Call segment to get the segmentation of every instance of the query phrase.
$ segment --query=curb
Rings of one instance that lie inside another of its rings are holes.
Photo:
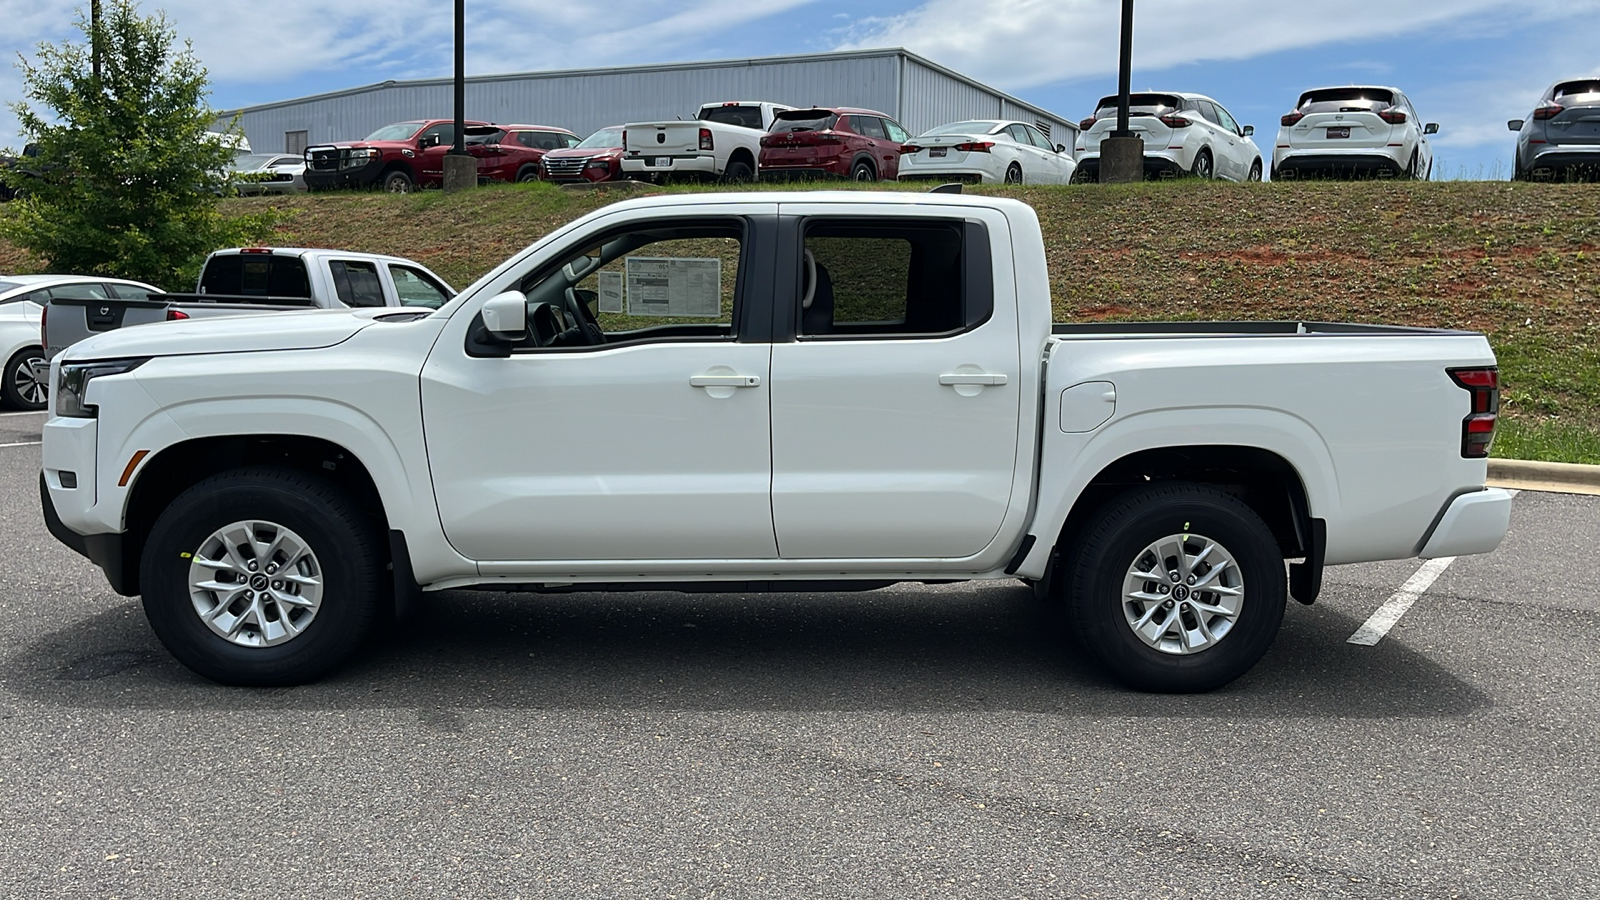
[[[1526,490],[1593,495],[1600,495],[1600,466],[1502,459],[1490,459],[1488,466],[1488,486]]]

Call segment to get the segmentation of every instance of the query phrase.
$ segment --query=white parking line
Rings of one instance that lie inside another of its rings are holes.
[[[1366,646],[1375,646],[1447,568],[1455,561],[1456,557],[1442,557],[1427,561],[1382,605],[1377,609],[1361,627],[1347,639],[1348,643]],[[1514,497],[1520,492],[1512,489],[1509,494]]]
[[[0,413],[0,418],[22,416],[28,416],[49,415],[49,410],[37,410],[33,411],[24,411]]]
[[[0,443],[0,448],[30,446],[36,446],[42,443],[42,441],[29,441],[27,442]]]

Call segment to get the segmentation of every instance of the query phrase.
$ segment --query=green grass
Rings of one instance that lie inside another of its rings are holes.
[[[1121,186],[981,187],[974,192],[1017,197],[1033,205],[1044,227],[1056,321],[1184,319],[1300,319],[1463,328],[1486,333],[1500,360],[1505,414],[1496,456],[1571,462],[1600,462],[1600,185],[1475,182],[1309,182],[1238,185],[1184,180]],[[269,205],[284,213],[275,243],[393,253],[418,259],[460,288],[563,223],[619,199],[653,193],[701,191],[696,187],[572,191],[536,184],[494,186],[450,196],[434,191],[411,195],[357,193],[227,200],[227,208],[243,212]],[[43,263],[0,243],[0,272],[40,270]]]

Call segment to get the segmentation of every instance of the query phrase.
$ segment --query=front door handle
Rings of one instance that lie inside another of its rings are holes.
[[[733,388],[752,388],[759,387],[761,383],[761,376],[751,375],[727,374],[707,374],[690,377],[690,383],[691,387],[706,388],[720,387]]]
[[[942,374],[939,377],[939,383],[946,386],[957,385],[983,385],[990,386],[1007,384],[1008,376],[1002,373],[968,373],[962,372]]]

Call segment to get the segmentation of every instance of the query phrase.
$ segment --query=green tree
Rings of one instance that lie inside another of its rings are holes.
[[[26,101],[11,104],[25,136],[39,151],[28,163],[44,175],[11,185],[28,191],[0,221],[0,235],[46,260],[53,271],[134,278],[177,290],[191,290],[204,255],[220,247],[260,241],[271,229],[271,214],[225,217],[219,209],[217,194],[229,192],[225,172],[234,152],[206,134],[219,115],[208,104],[207,74],[187,42],[177,51],[176,33],[163,14],[141,17],[133,0],[110,0],[94,35],[81,10],[77,24],[92,43],[41,44],[35,61],[20,60]],[[91,44],[99,47],[101,75],[92,73]]]

